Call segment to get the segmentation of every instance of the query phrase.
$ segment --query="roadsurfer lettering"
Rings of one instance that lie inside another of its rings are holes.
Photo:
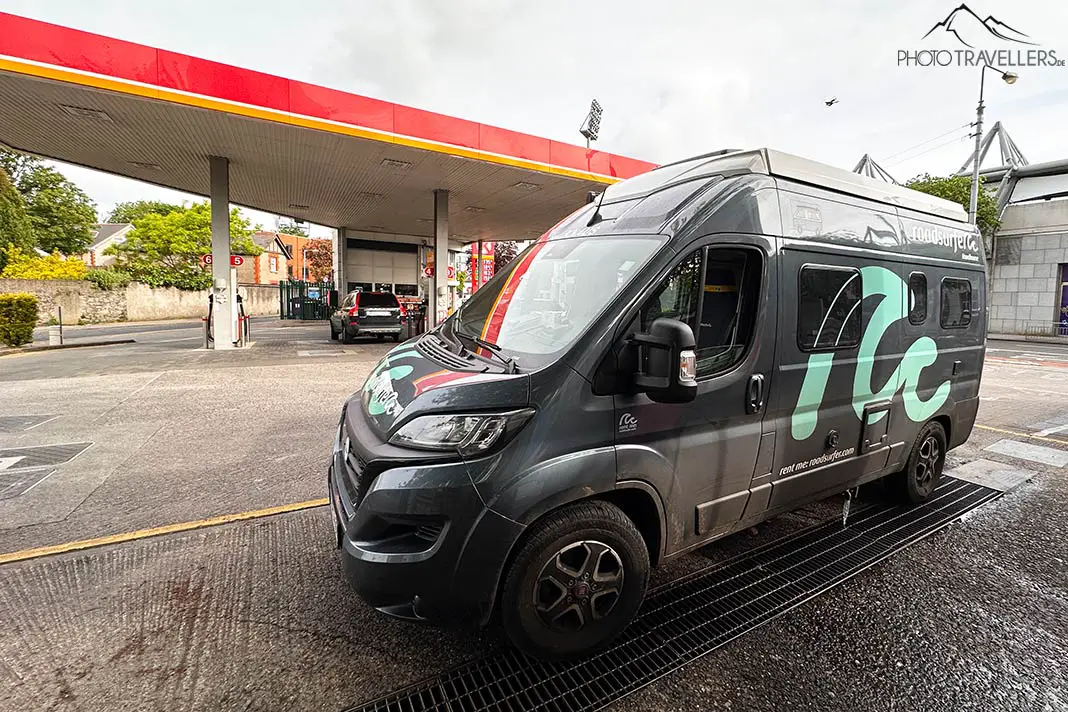
[[[847,449],[833,451],[812,459],[795,463],[781,468],[779,472],[779,477],[797,473],[805,470],[834,462],[854,454],[855,448],[849,448]]]
[[[925,243],[953,249],[959,253],[972,253],[978,251],[978,242],[974,233],[949,230],[937,227],[912,226],[911,230],[910,239],[913,242]]]

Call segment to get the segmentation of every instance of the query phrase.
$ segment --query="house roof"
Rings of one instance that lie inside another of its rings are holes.
[[[99,246],[108,240],[124,232],[128,229],[134,227],[129,223],[106,223],[94,225],[95,230],[90,247],[91,249]]]
[[[252,242],[268,251],[275,251],[280,252],[285,255],[287,259],[291,258],[291,254],[287,245],[281,241],[276,233],[266,232],[256,232],[251,237]]]

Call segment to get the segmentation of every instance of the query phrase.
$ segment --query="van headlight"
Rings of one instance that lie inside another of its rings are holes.
[[[476,455],[504,442],[517,432],[534,414],[534,409],[523,409],[504,413],[474,414],[448,414],[420,416],[406,423],[393,434],[389,442],[395,445],[412,448],[432,450],[457,451],[463,455]]]

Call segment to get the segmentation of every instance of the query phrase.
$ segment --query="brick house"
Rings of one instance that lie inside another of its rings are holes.
[[[306,250],[310,245],[319,245],[324,242],[332,248],[332,242],[327,238],[312,238],[280,233],[260,232],[255,235],[274,236],[287,247],[290,257],[288,265],[289,269],[285,279],[310,281],[313,277],[305,260]],[[328,280],[333,275],[325,275]]]
[[[243,263],[238,269],[238,283],[243,284],[276,284],[287,279],[290,256],[289,249],[278,237],[275,233],[264,233],[260,232],[252,235],[251,240],[264,250],[259,256],[246,256]]]

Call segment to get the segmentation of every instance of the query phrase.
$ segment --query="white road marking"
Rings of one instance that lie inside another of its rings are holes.
[[[1030,444],[1009,439],[1002,439],[985,448],[985,450],[1012,457],[1036,462],[1057,467],[1065,467],[1068,463],[1068,452],[1053,448]]]
[[[1044,429],[1034,433],[1039,436],[1047,436],[1054,433],[1061,432],[1068,429],[1068,424],[1066,424]]]
[[[18,456],[14,457],[0,458],[0,471],[8,469],[16,465],[20,461],[26,458],[24,456]]]

